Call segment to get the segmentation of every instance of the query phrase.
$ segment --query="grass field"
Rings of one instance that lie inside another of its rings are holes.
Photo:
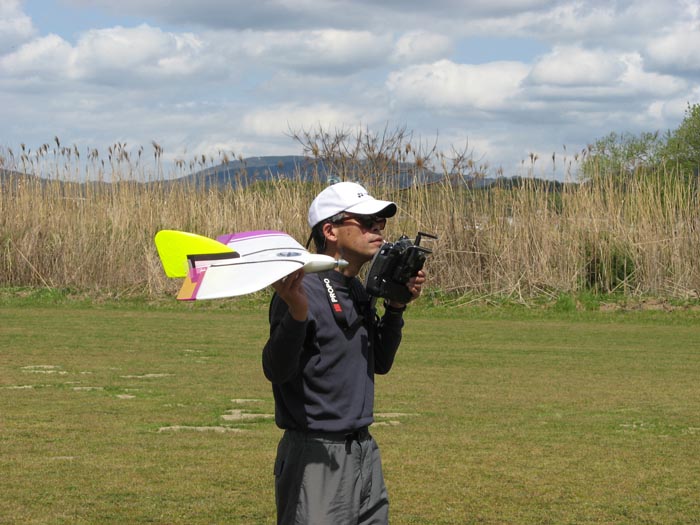
[[[372,430],[382,450],[394,524],[503,523],[700,523],[700,315],[696,312],[562,312],[498,309],[437,309],[421,307],[408,312],[405,338],[392,373],[378,379],[377,421]],[[24,304],[5,301],[0,308],[0,523],[149,523],[274,523],[272,464],[280,431],[274,426],[272,395],[260,367],[260,352],[267,334],[266,306],[192,308],[183,304],[170,307]]]

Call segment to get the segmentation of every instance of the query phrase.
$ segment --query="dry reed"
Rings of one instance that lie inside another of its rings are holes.
[[[696,299],[700,292],[700,273],[696,259],[700,249],[697,191],[671,172],[660,169],[619,176],[594,176],[585,183],[556,186],[525,178],[515,185],[495,185],[487,190],[470,188],[469,184],[483,167],[476,166],[465,153],[449,159],[430,148],[415,147],[402,133],[378,140],[360,136],[349,148],[344,138],[308,134],[298,137],[308,157],[326,160],[332,178],[361,180],[376,195],[397,201],[400,215],[389,226],[387,237],[391,241],[403,232],[412,237],[419,230],[439,235],[428,267],[431,287],[447,294],[497,296],[523,299],[585,290]],[[19,156],[7,149],[0,152],[0,286],[23,286],[73,289],[88,292],[155,296],[176,291],[178,284],[165,278],[153,244],[153,236],[160,228],[179,229],[214,237],[227,232],[261,229],[283,229],[303,243],[307,238],[306,211],[311,200],[326,182],[278,181],[246,187],[211,187],[170,180],[188,169],[184,160],[175,161],[175,172],[163,176],[162,148],[154,142],[152,161],[139,148],[136,156],[120,143],[110,148],[106,160],[94,149],[81,158],[77,148],[62,147],[57,137],[55,147],[44,145],[35,154],[23,147]],[[419,175],[430,162],[441,166],[443,181],[400,189],[396,184],[398,172],[412,171]],[[229,160],[227,153],[221,159],[203,158],[189,162],[189,172]]]

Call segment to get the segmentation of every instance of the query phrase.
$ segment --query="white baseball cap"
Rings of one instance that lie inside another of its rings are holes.
[[[308,223],[312,228],[322,221],[342,212],[347,212],[359,215],[378,215],[382,217],[391,217],[396,214],[397,206],[393,202],[376,199],[370,195],[364,187],[359,184],[351,182],[340,182],[327,187],[318,194],[311,204],[308,214]]]

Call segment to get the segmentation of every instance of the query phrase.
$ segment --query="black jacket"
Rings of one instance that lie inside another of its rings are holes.
[[[303,283],[309,302],[307,321],[299,322],[291,317],[285,302],[275,295],[270,304],[270,337],[263,350],[263,369],[266,377],[272,382],[276,408],[276,423],[280,428],[304,431],[344,432],[355,430],[373,423],[374,373],[385,374],[391,369],[401,338],[403,320],[400,312],[387,311],[381,320],[377,320],[375,311],[370,308],[370,299],[358,278],[348,278],[335,271],[305,275]],[[328,293],[335,293],[343,311],[341,316],[334,315]]]

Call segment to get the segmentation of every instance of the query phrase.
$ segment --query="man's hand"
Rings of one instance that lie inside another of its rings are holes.
[[[421,294],[422,290],[422,286],[426,279],[426,275],[424,271],[420,270],[417,275],[409,279],[406,285],[411,293],[412,296],[409,302],[414,300],[418,298]],[[393,308],[399,309],[404,308],[406,304],[393,301],[388,301],[388,304]]]
[[[285,302],[288,306],[290,315],[297,321],[306,321],[308,312],[308,302],[306,294],[302,284],[304,273],[303,268],[272,284],[272,286],[277,293]]]

